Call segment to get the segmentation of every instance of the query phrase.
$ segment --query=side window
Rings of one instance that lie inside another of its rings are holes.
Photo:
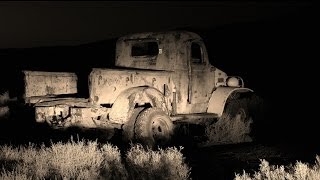
[[[138,42],[132,45],[131,54],[132,57],[143,56],[148,56],[146,57],[154,56],[158,55],[159,51],[158,44],[157,42]]]
[[[195,64],[199,64],[203,63],[202,56],[202,52],[201,47],[198,43],[194,43],[194,41],[191,45],[191,62]]]

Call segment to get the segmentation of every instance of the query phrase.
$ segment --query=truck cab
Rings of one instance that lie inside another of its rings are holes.
[[[173,88],[176,92],[176,109],[173,114],[207,113],[208,104],[212,94],[217,87],[227,86],[227,74],[210,64],[206,47],[201,37],[197,34],[185,31],[172,31],[174,32],[143,33],[139,33],[122,37],[117,41],[115,65],[119,67],[142,69],[161,71],[168,71],[173,72],[172,79],[174,86]],[[228,84],[234,87],[243,87],[243,81],[239,79],[238,83]],[[238,80],[233,78],[233,82]]]

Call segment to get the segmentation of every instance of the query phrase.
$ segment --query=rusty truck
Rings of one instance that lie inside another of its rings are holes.
[[[89,97],[80,98],[70,96],[78,92],[77,83],[78,79],[76,74],[71,72],[64,72],[24,71],[25,90],[24,95],[25,103],[34,106],[35,114],[35,122],[40,123],[46,123],[53,128],[66,128],[74,126],[84,128],[110,128],[121,129],[127,139],[135,140],[151,146],[167,143],[172,136],[175,126],[180,123],[191,124],[203,124],[210,119],[216,119],[226,115],[231,116],[238,116],[244,120],[251,116],[245,103],[242,102],[242,95],[253,94],[253,90],[245,87],[243,79],[237,76],[228,76],[225,72],[210,64],[206,47],[203,40],[198,34],[187,31],[171,31],[167,32],[158,32],[136,33],[121,37],[116,41],[115,58],[115,68],[93,68],[88,78]]]

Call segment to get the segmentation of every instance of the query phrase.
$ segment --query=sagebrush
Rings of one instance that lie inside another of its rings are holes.
[[[250,142],[253,140],[252,139],[249,134],[250,134],[251,130],[251,123],[253,122],[251,118],[246,121],[241,121],[240,119],[236,118],[231,119],[227,117],[224,117],[219,119],[216,123],[206,126],[205,131],[205,133],[208,138],[207,142],[203,143],[204,146],[214,145],[225,144],[233,144],[246,142]]]
[[[182,148],[178,149],[175,147],[170,147],[164,150],[160,148],[157,152],[149,149],[145,150],[142,145],[136,145],[131,148],[126,154],[126,158],[128,165],[129,174],[131,175],[130,179],[135,179],[140,177],[144,177],[144,179],[173,179],[177,180],[188,179],[191,170],[184,162],[184,158],[181,152]]]
[[[269,165],[269,162],[263,159],[261,160],[260,167],[258,172],[254,172],[254,174],[250,174],[243,171],[243,174],[236,174],[235,176],[235,180],[319,180],[320,178],[320,156],[316,155],[316,160],[314,165],[312,165],[298,161],[293,166],[291,165],[285,167],[284,165],[277,166],[273,165]]]
[[[5,105],[6,105],[9,100],[10,100],[9,93],[10,92],[6,91],[1,93],[0,94],[0,106]]]
[[[0,147],[0,160],[2,165],[2,169],[0,175],[0,179],[155,179],[188,179],[190,174],[190,170],[184,162],[184,158],[180,150],[174,147],[153,151],[148,149],[144,149],[139,145],[133,145],[127,152],[124,159],[121,157],[121,153],[117,146],[109,144],[100,144],[95,141],[74,141],[72,138],[69,142],[65,143],[60,142],[56,143],[52,143],[49,147],[42,145],[40,147],[30,143],[26,146],[13,147],[10,145],[4,145]]]
[[[257,132],[262,129],[257,129],[259,124],[259,123],[263,122],[264,108],[264,102],[262,98],[256,95],[254,95],[249,98],[243,99],[240,101],[235,101],[239,103],[231,104],[235,106],[234,108],[238,108],[237,104],[248,110],[249,116],[244,119],[240,117],[236,116],[232,116],[228,113],[224,114],[219,118],[218,118],[217,122],[211,124],[207,124],[205,128],[205,134],[208,140],[200,145],[205,146],[225,144],[234,144],[248,142],[252,142],[254,137],[256,140]],[[232,99],[237,97],[231,97]]]
[[[6,92],[0,93],[0,119],[4,119],[8,118],[9,114],[9,107],[7,106],[9,99],[10,101],[9,93],[7,90]]]

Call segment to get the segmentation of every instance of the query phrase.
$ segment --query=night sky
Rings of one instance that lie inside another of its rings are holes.
[[[319,119],[317,114],[318,110],[312,103],[319,103],[318,91],[315,86],[319,80],[315,63],[319,59],[316,53],[318,49],[316,38],[320,32],[316,29],[320,21],[316,17],[315,5],[310,2],[290,1],[281,1],[257,2],[247,1],[185,2],[181,1],[169,2],[111,2],[101,1],[97,2],[73,1],[43,2],[39,1],[29,2],[2,2],[0,4],[0,54],[1,62],[8,62],[1,65],[2,89],[10,88],[14,95],[18,88],[18,74],[23,69],[65,71],[74,71],[79,74],[80,80],[88,75],[92,67],[108,67],[113,63],[114,41],[117,37],[130,33],[149,31],[160,31],[181,29],[195,32],[203,37],[208,49],[211,63],[231,75],[239,75],[243,77],[247,86],[255,90],[257,94],[264,98],[267,104],[266,127],[272,130],[266,135],[275,136],[276,132],[283,132],[281,135],[290,139],[304,141],[317,135],[316,123]],[[81,60],[85,63],[73,64],[71,60]]]
[[[2,2],[0,4],[0,48],[18,48],[59,45],[75,45],[87,42],[91,42],[119,36],[125,34],[134,32],[168,30],[178,28],[189,27],[206,28],[219,27],[228,24],[260,21],[268,19],[272,20],[286,16],[292,16],[297,14],[309,7],[310,3],[303,3],[293,2],[289,3],[281,2],[266,2],[260,3],[247,1],[239,2],[234,1],[208,2],[185,2],[181,1],[169,2],[155,1],[147,2],[134,2],[116,1],[112,2],[101,1],[95,2],[77,1],[60,1],[56,2],[52,1]]]

